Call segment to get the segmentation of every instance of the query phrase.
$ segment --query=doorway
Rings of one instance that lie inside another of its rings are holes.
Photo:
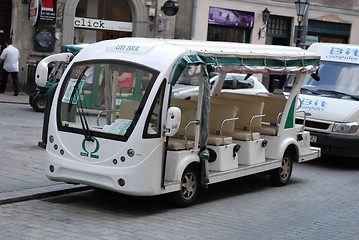
[[[0,46],[0,51],[1,53],[5,46],[5,41],[10,37],[11,19],[12,4],[11,0],[3,0],[1,1],[0,2]]]
[[[10,38],[11,20],[12,4],[11,0],[4,0],[0,1],[0,55],[5,47],[5,41]],[[1,82],[2,74],[2,68],[0,68],[0,80]]]

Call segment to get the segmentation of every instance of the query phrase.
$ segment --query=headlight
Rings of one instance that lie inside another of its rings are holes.
[[[333,132],[346,133],[355,133],[358,129],[358,122],[353,122],[349,123],[335,123],[333,127]]]

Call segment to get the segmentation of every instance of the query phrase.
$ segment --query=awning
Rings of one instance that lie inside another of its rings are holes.
[[[236,57],[238,56],[230,57],[225,57],[203,56],[197,54],[195,55],[187,55],[181,58],[177,65],[171,82],[174,86],[182,72],[188,64],[203,64],[210,65],[212,70],[218,72],[248,73],[261,73],[284,74],[290,74],[298,72],[307,72],[311,73],[317,71],[321,60],[317,57],[305,57],[307,56],[280,58],[276,56],[262,57]]]

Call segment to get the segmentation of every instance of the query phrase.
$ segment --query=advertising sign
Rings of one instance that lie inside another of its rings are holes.
[[[111,21],[109,20],[96,19],[77,17],[75,17],[74,23],[74,27],[82,28],[86,28],[100,30],[123,31],[126,32],[132,32],[132,22]]]
[[[56,22],[56,8],[57,0],[42,0],[41,13],[40,18],[40,22],[44,23],[55,24]]]
[[[55,24],[56,22],[56,6],[57,0],[43,0],[42,3],[41,9],[40,22],[44,23]]]
[[[40,0],[31,0],[30,4],[29,15],[29,19],[32,26],[35,26],[37,23],[39,19],[39,15],[41,11],[41,4]]]
[[[254,20],[254,13],[252,12],[245,12],[234,10],[218,8],[210,7],[209,14],[209,24],[221,25],[228,26],[236,27],[253,28]]]
[[[317,36],[313,36],[307,35],[305,39],[305,45],[308,46],[309,46],[313,43],[319,42],[319,37]]]
[[[328,45],[328,47],[326,48],[321,49],[319,52],[322,57],[323,60],[332,61],[338,61],[352,63],[359,63],[359,49],[352,45],[347,47],[346,45],[343,45],[343,47],[332,47]]]

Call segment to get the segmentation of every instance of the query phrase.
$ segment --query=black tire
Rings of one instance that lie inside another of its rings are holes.
[[[34,93],[29,94],[29,103],[31,107],[33,107],[32,102],[34,97],[37,93],[36,92]]]
[[[283,156],[282,163],[281,167],[277,169],[271,170],[269,176],[270,174],[270,179],[271,183],[275,186],[284,186],[289,182],[291,175],[293,167],[294,154],[291,150],[287,149]]]
[[[37,95],[33,97],[31,106],[32,106],[35,111],[40,112],[44,112],[46,104],[46,95],[44,94],[37,94]]]
[[[192,205],[195,201],[197,199],[198,193],[200,189],[200,183],[199,172],[195,167],[191,166],[186,168],[182,176],[181,181],[181,190],[177,192],[173,193],[174,200],[176,205],[179,207],[188,207]]]

